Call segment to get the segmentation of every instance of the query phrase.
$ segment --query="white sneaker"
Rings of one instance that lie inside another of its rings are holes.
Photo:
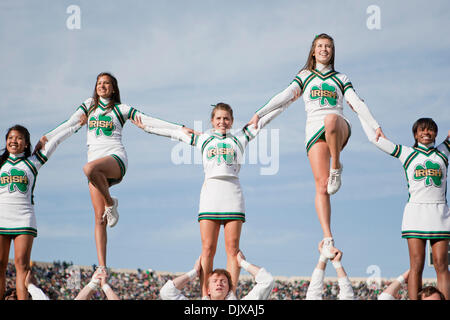
[[[343,165],[338,169],[330,169],[330,175],[328,179],[327,191],[329,195],[336,193],[339,189],[341,185],[341,176],[343,169]]]
[[[324,237],[323,242],[324,240],[321,252],[321,254],[325,257],[329,259],[333,259],[334,258],[336,254],[331,252],[331,250],[334,246],[334,242],[333,238],[325,238]]]
[[[116,225],[119,219],[119,214],[117,210],[118,204],[118,199],[114,197],[111,197],[114,203],[113,206],[109,207],[105,207],[105,211],[102,217],[104,220],[106,216],[108,226],[112,228],[113,227]]]

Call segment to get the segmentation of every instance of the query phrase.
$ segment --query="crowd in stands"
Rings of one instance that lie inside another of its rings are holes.
[[[89,268],[80,268],[70,263],[57,261],[52,264],[42,265],[33,265],[32,269],[37,285],[52,300],[73,300],[81,289],[89,282],[96,267]],[[157,273],[151,270],[143,270],[139,269],[134,272],[123,272],[109,271],[109,284],[120,298],[124,300],[160,300],[159,291],[166,281],[175,277],[175,274],[167,274]],[[275,286],[268,300],[304,300],[309,284],[309,280],[297,280],[293,281],[283,280],[275,280]],[[355,296],[357,300],[376,300],[378,296],[391,282],[387,280],[381,280],[381,286],[369,285],[364,281],[352,282]],[[339,287],[337,281],[324,281],[323,300],[336,300],[339,292]],[[198,278],[189,283],[183,291],[185,296],[191,299],[200,299],[200,284]],[[254,287],[254,281],[250,279],[240,279],[237,291],[237,296],[244,296]],[[14,265],[9,262],[7,270],[7,289],[15,286],[15,272]],[[106,299],[103,292],[100,290],[94,294],[93,299],[101,300]],[[406,285],[400,291],[401,299],[406,301],[407,297]],[[437,285],[434,283],[424,283],[424,286],[429,285]]]

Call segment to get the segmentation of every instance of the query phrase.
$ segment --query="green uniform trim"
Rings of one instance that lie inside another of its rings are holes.
[[[48,159],[41,151],[40,149],[36,154],[35,153],[36,157],[41,163],[43,166],[48,160]]]
[[[429,239],[450,239],[450,231],[426,231],[408,230],[404,230],[406,231],[402,231],[402,238],[410,238]]]
[[[247,140],[248,141],[249,141],[254,138],[255,138],[255,137],[248,128],[248,126],[245,126],[242,131],[243,131],[244,134]]]
[[[122,179],[123,177],[124,176],[126,172],[126,168],[123,162],[120,158],[120,157],[114,154],[111,154],[112,157],[116,160],[119,165],[121,172]]]
[[[200,212],[198,215],[198,221],[205,220],[223,220],[221,221],[239,220],[245,222],[245,213],[239,212]]]
[[[137,113],[137,110],[136,109],[131,107],[128,115],[128,118],[134,120],[135,122],[135,117]]]
[[[449,140],[445,140],[444,143],[450,153],[450,141]]]
[[[416,151],[414,152],[413,152],[408,156],[403,165],[405,172],[406,174],[406,171],[414,158],[420,153]]]
[[[126,120],[124,118],[120,110],[117,105],[114,105],[113,110],[113,111],[117,117],[122,127],[124,126]]]
[[[88,115],[88,111],[85,105],[84,104],[83,102],[82,105],[80,105],[78,109],[80,109],[84,112],[86,116]]]
[[[207,138],[203,143],[201,148],[201,152],[203,155],[204,150],[209,143],[216,137],[213,136],[211,136]]]
[[[35,237],[37,237],[37,229],[29,227],[25,227],[19,228],[21,227],[15,228],[1,228],[0,226],[0,234],[3,235],[20,235],[22,234],[31,235]]]
[[[295,81],[298,84],[302,91],[303,91],[304,86],[302,81],[300,77],[300,76],[297,75],[294,79],[293,82]]]
[[[401,154],[402,150],[402,146],[400,145],[396,145],[394,150],[390,155],[394,157],[399,158]]]
[[[33,184],[31,190],[31,202],[34,206],[34,190],[37,178],[38,171],[32,162],[26,159],[24,159],[24,163],[29,167],[32,172],[34,176],[34,179]]]
[[[307,153],[308,153],[311,147],[315,144],[317,140],[321,138],[322,134],[326,133],[325,132],[325,128],[323,125],[318,131],[308,142],[306,148]]]

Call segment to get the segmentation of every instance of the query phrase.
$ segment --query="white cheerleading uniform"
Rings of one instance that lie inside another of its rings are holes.
[[[82,114],[88,116],[87,129],[88,161],[89,162],[108,156],[112,156],[118,162],[121,172],[121,178],[118,180],[109,180],[110,185],[120,182],[126,172],[128,165],[128,160],[126,151],[122,143],[122,130],[127,120],[130,119],[134,120],[139,116],[144,124],[155,128],[168,129],[177,129],[183,126],[148,116],[132,107],[124,104],[116,104],[111,108],[106,107],[110,101],[107,99],[100,98],[98,106],[93,112],[89,113],[89,109],[93,106],[94,101],[92,97],[83,102],[69,119],[45,135],[48,138],[56,134],[65,127],[73,125]]]
[[[318,63],[316,67],[320,70],[303,70],[297,75],[288,88],[271,98],[265,105],[255,112],[261,117],[267,113],[289,104],[299,89],[303,96],[307,118],[305,130],[305,145],[307,152],[320,139],[325,140],[325,132],[324,119],[329,114],[337,114],[345,120],[349,128],[349,137],[351,132],[351,127],[350,123],[345,117],[343,111],[343,99],[344,97],[353,110],[365,119],[375,131],[379,127],[378,124],[363,101],[357,96],[350,81],[346,75],[333,70],[329,67]]]
[[[436,147],[419,144],[417,147],[410,147],[402,145],[397,145],[386,139],[380,137],[378,141],[375,141],[375,134],[362,119],[360,119],[364,129],[370,141],[383,151],[400,160],[405,171],[408,184],[409,194],[409,198],[404,210],[402,225],[402,238],[439,239],[450,239],[450,212],[446,201],[447,181],[448,158],[450,154],[450,143],[448,139]]]
[[[37,237],[37,227],[34,209],[33,193],[39,169],[44,165],[60,143],[70,136],[80,128],[80,123],[74,125],[66,128],[50,138],[45,145],[45,148],[26,158],[23,153],[18,155],[10,154],[7,160],[0,168],[0,235],[12,235],[25,234]]]
[[[230,133],[222,134],[212,130],[206,133],[199,135],[192,134],[187,136],[181,129],[176,130],[152,128],[151,126],[146,126],[145,131],[151,133],[169,137],[185,142],[200,149],[202,156],[205,178],[201,191],[200,199],[198,220],[215,220],[219,221],[240,220],[245,222],[245,204],[243,195],[239,180],[239,173],[241,165],[244,159],[244,153],[247,145],[259,132],[266,125],[274,118],[284,110],[284,107],[270,112],[260,119],[257,130],[253,125],[245,127],[234,135]]]
[[[269,297],[274,285],[274,280],[272,275],[263,268],[260,268],[258,272],[255,277],[256,286],[245,296],[240,300],[267,300]],[[162,300],[190,300],[182,294],[181,290],[175,287],[172,280],[168,280],[165,284],[160,291],[160,295]],[[238,300],[236,296],[230,292],[224,300]],[[209,296],[201,298],[203,300],[209,300]]]

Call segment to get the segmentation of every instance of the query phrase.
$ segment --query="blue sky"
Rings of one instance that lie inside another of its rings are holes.
[[[441,34],[450,27],[448,1],[436,1],[431,5],[422,1],[321,1],[316,3],[300,1],[114,1],[2,1],[0,5],[0,67],[3,75],[0,79],[0,127],[3,133],[16,122],[30,129],[34,143],[45,133],[69,117],[78,105],[93,93],[96,74],[109,70],[119,79],[122,101],[150,115],[192,126],[200,120],[207,129],[210,105],[222,101],[229,103],[235,111],[235,128],[242,125],[272,96],[286,87],[304,64],[313,36],[323,32],[334,36],[336,47],[336,69],[348,75],[356,91],[365,101],[389,138],[396,143],[412,145],[411,125],[421,116],[434,117],[440,129],[438,141],[443,140],[450,126],[448,78],[450,39]],[[108,266],[115,268],[147,268],[176,272],[190,270],[201,249],[199,227],[196,219],[203,172],[200,164],[174,164],[170,156],[177,142],[149,135],[127,122],[123,140],[129,159],[129,167],[123,182],[110,190],[119,200],[120,222],[108,234]],[[265,267],[275,275],[309,276],[318,260],[317,245],[322,235],[314,207],[314,182],[303,143],[305,118],[304,104],[301,98],[269,125],[268,129],[279,129],[279,169],[276,175],[260,175],[261,163],[243,165],[240,175],[247,209],[240,245],[249,261]],[[352,136],[342,155],[344,166],[343,187],[332,199],[332,227],[337,247],[344,251],[343,264],[351,277],[369,277],[367,267],[378,265],[382,277],[395,277],[409,267],[406,239],[401,239],[402,212],[408,196],[404,174],[399,161],[384,154],[368,142],[354,113],[346,105],[344,112],[352,124]],[[34,243],[32,259],[39,261],[67,260],[84,266],[97,262],[94,238],[94,216],[82,167],[86,160],[86,135],[82,130],[62,144],[39,174],[35,194],[39,236]],[[81,29],[67,29],[67,7],[77,5],[81,10]],[[372,14],[365,12],[371,4],[380,7],[380,29],[368,30],[367,21]],[[222,230],[216,257],[215,266],[226,266]],[[434,269],[426,266],[423,277],[435,277]]]

